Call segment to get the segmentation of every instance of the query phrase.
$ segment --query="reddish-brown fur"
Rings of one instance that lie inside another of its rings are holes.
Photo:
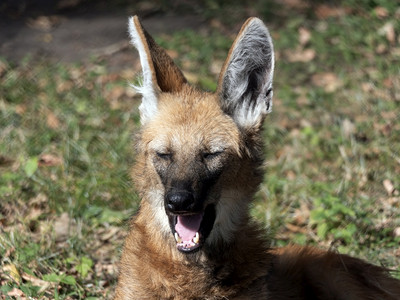
[[[149,121],[144,124],[137,141],[137,161],[133,170],[133,179],[142,198],[140,209],[131,222],[131,228],[124,247],[120,264],[120,274],[115,299],[281,299],[400,299],[400,281],[390,277],[386,270],[355,258],[309,247],[290,246],[283,248],[270,248],[262,230],[250,220],[248,209],[251,199],[261,181],[262,145],[261,133],[262,119],[248,127],[237,127],[234,119],[222,108],[220,97],[223,77],[227,67],[226,63],[221,74],[217,94],[202,92],[188,85],[181,72],[167,55],[141,27],[139,20],[135,17],[133,21],[147,53],[152,78],[158,99],[157,114]],[[218,213],[223,214],[225,208],[229,215],[216,219],[213,231],[222,232],[223,236],[210,234],[209,240],[199,252],[186,254],[178,251],[175,240],[162,219],[165,213],[162,201],[165,188],[157,172],[166,172],[172,178],[197,180],[202,172],[196,169],[197,163],[194,157],[216,144],[222,144],[225,150],[221,157],[208,164],[209,169],[224,164],[223,171],[211,192],[212,198],[205,201],[215,201]],[[163,160],[156,157],[159,150],[173,152],[177,167],[172,168]],[[239,36],[246,31],[251,19],[245,23]],[[238,37],[234,45],[241,42]]]

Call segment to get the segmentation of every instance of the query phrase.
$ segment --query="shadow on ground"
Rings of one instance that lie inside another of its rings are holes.
[[[53,1],[49,0],[15,1],[7,0],[0,7],[0,56],[13,63],[17,64],[27,57],[37,60],[45,59],[55,62],[86,62],[99,57],[107,57],[107,65],[111,71],[122,69],[133,62],[136,54],[129,46],[128,41],[127,26],[128,16],[136,14],[141,17],[146,28],[154,34],[171,33],[182,28],[199,29],[206,24],[204,18],[191,12],[170,12],[166,13],[156,4],[149,3],[145,5],[141,3],[130,6],[126,4],[122,5],[107,5],[105,1]]]

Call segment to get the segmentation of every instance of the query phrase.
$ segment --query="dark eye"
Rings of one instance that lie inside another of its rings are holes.
[[[172,154],[167,152],[156,152],[156,155],[160,158],[164,160],[170,160],[172,158]]]
[[[223,151],[216,151],[214,152],[203,152],[202,154],[202,158],[206,160],[209,160],[215,158],[223,153]]]

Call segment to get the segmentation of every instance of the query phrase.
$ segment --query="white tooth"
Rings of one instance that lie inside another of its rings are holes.
[[[194,238],[193,237],[193,242],[197,244],[199,241],[199,234],[197,231],[196,234]]]
[[[182,240],[178,234],[176,231],[174,235],[176,242],[181,243],[182,241]]]

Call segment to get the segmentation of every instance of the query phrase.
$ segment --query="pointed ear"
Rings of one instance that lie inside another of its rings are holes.
[[[226,113],[232,116],[236,123],[242,128],[260,126],[266,114],[271,111],[272,101],[272,84],[274,65],[274,55],[272,41],[268,30],[261,20],[254,18],[250,18],[245,22],[233,44],[220,74],[217,92],[218,92],[221,100],[221,106]]]
[[[143,28],[137,16],[129,18],[129,32],[132,44],[137,48],[139,55],[143,73],[143,81],[142,86],[134,86],[143,96],[142,102],[139,108],[141,116],[141,122],[143,124],[150,120],[157,111],[158,101],[158,96],[160,92],[167,92],[171,93],[180,91],[185,83],[187,82],[180,69],[176,66],[171,58],[166,52],[166,51],[156,44],[154,40]]]

